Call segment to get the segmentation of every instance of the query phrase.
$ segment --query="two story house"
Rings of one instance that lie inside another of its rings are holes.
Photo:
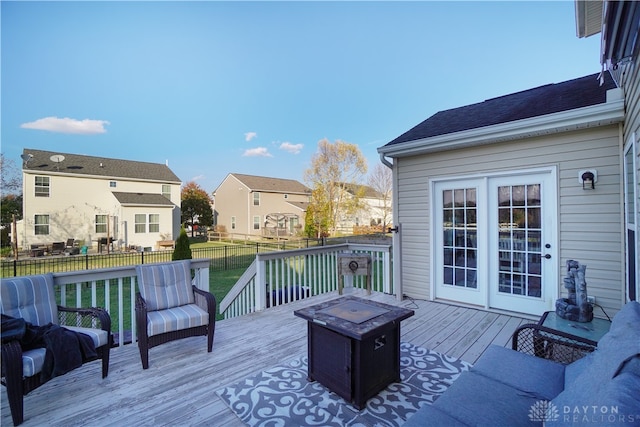
[[[387,194],[383,194],[371,187],[366,185],[352,184],[343,184],[348,198],[357,198],[358,205],[351,214],[343,214],[339,217],[336,225],[336,229],[341,232],[347,234],[354,233],[356,228],[361,227],[368,229],[371,227],[379,228],[382,232],[384,227],[390,223],[392,210],[391,209],[391,190]]]
[[[382,162],[391,167],[394,175],[394,223],[399,229],[394,235],[394,282],[402,285],[402,293],[418,298],[453,301],[486,309],[539,315],[555,308],[555,300],[567,295],[563,285],[568,259],[586,265],[587,292],[611,316],[627,301],[638,298],[638,134],[640,123],[640,89],[638,69],[640,2],[577,2],[578,36],[602,31],[602,70],[564,82],[554,83],[448,110],[439,111],[378,149]]]
[[[46,151],[25,148],[22,155],[23,195],[23,219],[17,226],[17,241],[20,248],[27,249],[30,245],[47,244],[74,239],[82,242],[84,246],[97,248],[100,242],[110,238],[114,247],[152,249],[159,240],[172,240],[178,237],[180,226],[180,194],[181,180],[164,164],[160,164]]]
[[[284,237],[293,236],[300,233],[304,227],[304,220],[311,193],[307,187],[296,180],[265,177],[234,173],[229,173],[214,192],[216,226],[224,226],[227,232],[256,237]]]

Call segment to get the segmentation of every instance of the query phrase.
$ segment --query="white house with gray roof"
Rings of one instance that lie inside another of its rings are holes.
[[[75,239],[83,242],[85,246],[97,248],[101,239],[112,238],[115,247],[126,248],[130,247],[155,249],[159,240],[176,240],[180,230],[180,180],[167,165],[161,164],[38,150],[25,148],[23,152],[23,218],[17,229],[19,247],[26,249],[35,244],[49,244]]]

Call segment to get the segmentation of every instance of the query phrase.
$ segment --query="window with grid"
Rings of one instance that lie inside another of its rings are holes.
[[[260,193],[258,192],[254,192],[253,195],[253,205],[255,206],[259,206],[260,204]]]
[[[95,218],[95,232],[98,233],[107,233],[107,229],[108,215],[96,215]]]
[[[146,233],[146,215],[144,214],[135,214],[135,225],[134,227],[135,233]]]
[[[50,193],[50,177],[42,176],[35,176],[35,197],[49,197]]]
[[[160,215],[158,214],[149,214],[149,232],[159,232],[160,230]]]
[[[233,216],[231,218],[231,229],[234,230],[236,229],[236,218],[237,217]]]
[[[171,186],[166,184],[163,184],[162,187],[162,195],[168,199],[171,200]]]
[[[34,235],[49,235],[49,215],[34,215]]]
[[[255,230],[259,230],[260,228],[260,217],[258,216],[254,216],[253,219],[253,229]]]
[[[443,224],[444,284],[469,288],[477,289],[477,213],[476,188],[461,188],[443,191]]]

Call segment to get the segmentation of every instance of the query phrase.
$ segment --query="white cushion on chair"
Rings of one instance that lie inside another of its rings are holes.
[[[43,326],[49,323],[55,324],[59,324],[57,305],[55,299],[53,273],[46,274],[1,279],[0,294],[0,313],[16,318],[23,318],[25,321],[37,326]]]
[[[161,310],[195,303],[191,280],[190,260],[184,260],[167,263],[155,264],[137,265],[136,268],[138,280],[138,287],[141,295],[146,302],[148,312],[149,311]]]
[[[199,326],[207,325],[209,322],[209,314],[204,310],[195,304],[190,304],[158,311],[147,312],[147,332],[148,336],[157,335],[163,333],[186,329]]]

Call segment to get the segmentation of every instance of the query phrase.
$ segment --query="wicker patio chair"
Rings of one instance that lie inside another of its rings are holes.
[[[139,292],[136,293],[136,326],[138,343],[143,369],[149,369],[149,349],[167,342],[183,338],[203,335],[208,337],[207,346],[208,353],[212,351],[215,327],[216,301],[214,295],[198,288],[192,284],[190,260],[184,260],[165,263],[136,265]]]
[[[59,325],[76,332],[80,332],[91,337],[96,348],[97,358],[102,360],[102,379],[108,376],[110,350],[112,343],[110,315],[104,310],[99,308],[73,308],[60,306],[55,303],[53,274],[49,274],[0,279],[0,312],[13,318],[22,319],[35,326],[44,326],[50,324]],[[6,387],[8,399],[14,425],[22,424],[24,418],[23,407],[23,397],[49,380],[41,375],[45,360],[46,348],[37,348],[23,351],[20,341],[13,339],[2,339],[1,356],[2,384]]]
[[[558,330],[552,329],[536,324],[525,324],[516,329],[512,337],[512,349],[525,353],[552,360],[564,364],[568,364],[585,356],[596,349],[596,345],[592,342],[580,340],[575,337]]]

